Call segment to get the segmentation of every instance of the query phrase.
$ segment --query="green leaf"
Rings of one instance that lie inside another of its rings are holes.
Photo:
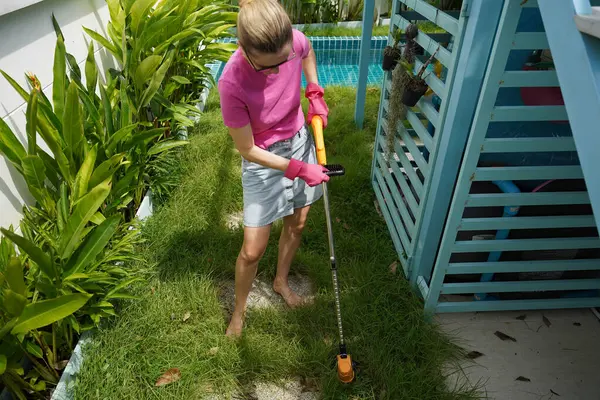
[[[51,257],[33,243],[27,239],[1,227],[0,232],[18,246],[23,251],[29,256],[31,260],[35,262],[46,275],[52,279],[55,275]]]
[[[119,292],[119,291],[125,288],[135,282],[140,281],[143,279],[139,277],[134,277],[136,278],[131,278],[126,280],[122,282],[118,285],[114,287],[111,291],[106,294],[105,299],[117,298],[115,297]]]
[[[12,318],[12,319],[8,321],[5,325],[0,328],[0,340],[9,333],[16,324],[17,322],[17,318]]]
[[[148,105],[160,87],[162,83],[171,64],[175,54],[175,50],[173,49],[166,54],[162,64],[156,73],[154,74],[148,87],[144,92],[141,102],[138,106],[140,110]]]
[[[131,7],[131,29],[136,37],[139,33],[139,28],[143,25],[144,19],[148,18],[148,13],[150,9],[156,2],[156,0],[136,0]]]
[[[84,31],[94,40],[95,40],[109,51],[111,52],[111,54],[117,58],[119,62],[123,62],[121,52],[117,51],[116,47],[100,34],[85,27],[83,27]]]
[[[54,59],[53,76],[53,84],[52,95],[55,114],[61,119],[64,113],[65,99],[66,75],[66,52],[64,40],[61,36],[59,36],[56,43]]]
[[[32,342],[28,341],[26,341],[25,346],[26,351],[30,354],[37,358],[41,358],[40,359],[44,358],[43,353],[40,347],[36,344]]]
[[[132,131],[138,127],[138,124],[131,124],[120,129],[111,136],[108,141],[106,145],[106,154],[110,156],[114,151],[118,145],[123,141],[130,135]]]
[[[88,50],[88,54],[85,65],[86,86],[89,93],[94,93],[96,86],[98,78],[98,71],[95,58],[93,42],[90,42]]]
[[[4,274],[9,287],[14,292],[23,296],[26,296],[26,285],[24,279],[23,266],[20,260],[16,257],[11,257],[8,263]]]
[[[84,279],[88,279],[89,277],[89,275],[88,274],[80,273],[72,273],[74,274],[70,274],[64,278],[64,281],[68,281]]]
[[[0,354],[0,377],[6,371],[7,363],[7,358],[4,354]]]
[[[15,167],[22,172],[21,161],[27,154],[25,149],[15,135],[1,117],[0,120],[0,150]]]
[[[37,126],[37,115],[38,93],[37,89],[33,89],[30,96],[27,107],[26,114],[26,126],[28,141],[28,153],[32,155],[36,154],[36,148]]]
[[[148,150],[148,154],[149,156],[157,154],[176,147],[183,146],[189,144],[189,142],[184,140],[168,140],[170,141],[165,141],[158,143],[152,147]]]
[[[106,219],[102,213],[100,212],[96,212],[89,221],[96,225],[99,225],[106,220]]]
[[[22,87],[11,77],[4,71],[0,69],[0,72],[3,76],[9,83],[19,94],[23,99],[24,101],[28,101],[29,95],[29,93]]]
[[[40,157],[36,155],[28,155],[22,159],[22,163],[23,171],[26,181],[29,186],[42,191],[45,189],[45,182],[46,176],[45,171],[45,167],[44,163]],[[39,199],[36,199],[42,203],[44,202]]]
[[[101,163],[94,171],[89,181],[88,186],[92,188],[96,186],[102,182],[112,177],[113,175],[120,166],[120,164],[123,159],[125,155],[122,153],[115,155]]]
[[[165,132],[167,128],[157,128],[148,130],[141,131],[133,136],[131,140],[131,146],[136,146],[134,145],[141,144],[146,145],[150,141],[155,138],[160,136]]]
[[[88,153],[77,174],[75,178],[75,183],[73,191],[74,193],[74,201],[76,201],[82,197],[87,193],[88,189],[89,181],[91,177],[94,167],[96,161],[98,145],[94,145]]]
[[[132,119],[130,105],[129,97],[127,94],[127,89],[126,85],[122,82],[120,90],[120,104],[121,108],[120,113],[120,117],[121,127],[126,127],[132,123]]]
[[[78,160],[81,153],[82,145],[84,141],[84,130],[81,112],[81,106],[79,100],[78,86],[75,82],[71,82],[68,88],[66,102],[66,106],[64,110],[63,125],[63,137],[65,142],[67,155],[72,160]]]
[[[70,213],[70,203],[68,195],[68,188],[66,183],[62,181],[60,188],[60,197],[57,203],[57,224],[60,232],[62,233],[67,222],[67,219]]]
[[[99,85],[100,92],[102,101],[102,105],[104,112],[104,124],[106,128],[106,134],[110,137],[114,132],[113,118],[112,111],[112,107],[109,98],[103,85]]]
[[[15,292],[9,289],[3,289],[3,306],[6,310],[11,316],[18,317],[23,311],[27,303],[27,298],[22,295]]]
[[[114,215],[95,228],[92,233],[88,236],[72,258],[73,262],[69,262],[67,269],[63,274],[65,278],[72,274],[76,274],[87,266],[91,265],[99,254],[103,251],[118,228],[120,220],[120,215]]]
[[[64,260],[71,256],[80,242],[81,236],[86,225],[104,202],[110,192],[110,180],[106,180],[90,190],[87,194],[80,199],[68,221],[59,244],[60,254],[60,258]]]
[[[191,84],[192,82],[188,79],[182,76],[172,76],[171,79],[178,83],[183,84]]]
[[[45,167],[46,176],[50,181],[55,188],[60,187],[60,182],[59,177],[60,173],[57,161],[39,147],[37,147],[37,152],[38,156],[42,159]]]
[[[92,295],[78,293],[65,295],[60,297],[29,304],[25,308],[19,318],[11,333],[14,334],[26,333],[32,330],[38,329],[51,324],[65,318],[78,310],[85,305]]]
[[[144,85],[156,72],[163,59],[160,55],[150,55],[141,62],[136,69],[134,82],[137,90],[142,90]]]

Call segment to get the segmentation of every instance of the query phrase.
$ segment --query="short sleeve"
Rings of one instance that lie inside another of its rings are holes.
[[[241,93],[234,87],[236,86],[224,81],[219,81],[218,85],[222,115],[224,123],[227,127],[234,128],[240,128],[250,124],[250,119],[247,107],[240,97]]]
[[[298,45],[298,49],[300,50],[301,58],[304,59],[307,57],[310,51],[311,47],[310,42],[306,36],[301,31],[295,30],[294,31],[294,40]]]

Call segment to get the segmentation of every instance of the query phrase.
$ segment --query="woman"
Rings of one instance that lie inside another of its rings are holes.
[[[218,84],[223,118],[236,147],[242,156],[242,178],[244,205],[244,241],[236,263],[235,282],[235,307],[226,335],[231,336],[241,335],[247,298],[257,271],[258,264],[265,251],[273,222],[283,217],[283,229],[280,237],[277,270],[273,288],[291,308],[302,304],[302,298],[289,288],[288,277],[291,264],[301,241],[301,237],[310,206],[323,195],[319,184],[328,181],[327,170],[317,164],[313,140],[307,129],[300,103],[302,70],[307,81],[306,96],[309,100],[308,120],[317,115],[322,118],[326,127],[328,109],[323,99],[324,90],[318,85],[315,54],[308,39],[300,32],[292,29],[290,20],[282,6],[276,0],[240,0],[237,30],[239,48],[226,65]]]

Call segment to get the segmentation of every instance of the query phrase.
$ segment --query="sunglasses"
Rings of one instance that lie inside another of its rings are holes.
[[[292,51],[289,57],[285,60],[279,63],[274,65],[261,67],[257,67],[250,57],[248,52],[244,49],[245,54],[247,59],[253,68],[256,72],[260,72],[268,70],[274,69],[292,60],[296,57],[296,53],[294,49],[292,47]]]

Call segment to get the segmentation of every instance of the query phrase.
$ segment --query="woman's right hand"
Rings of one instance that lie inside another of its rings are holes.
[[[304,180],[309,186],[313,187],[325,182],[329,182],[329,176],[324,172],[329,172],[326,168],[317,164],[309,164],[295,159],[291,159],[285,173],[286,178],[293,180],[297,177]]]

